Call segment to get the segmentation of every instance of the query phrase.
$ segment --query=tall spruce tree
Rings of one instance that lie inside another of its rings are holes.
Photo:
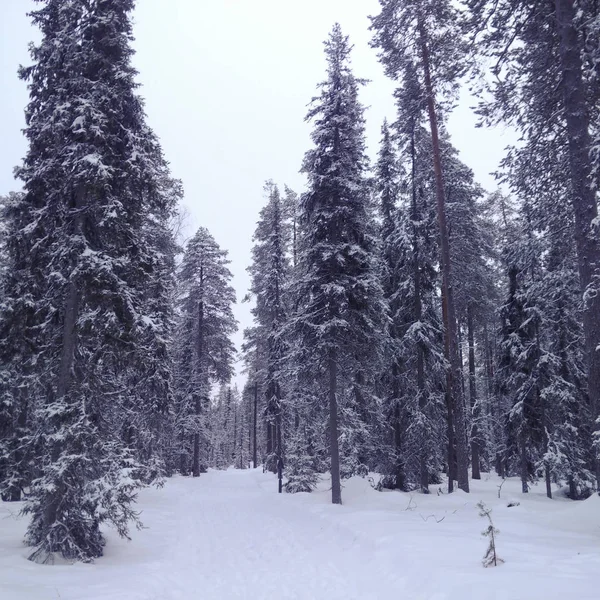
[[[391,418],[393,433],[393,441],[390,452],[392,459],[386,475],[394,480],[384,482],[400,489],[406,488],[403,449],[406,425],[401,396],[401,380],[403,367],[399,354],[399,340],[402,334],[402,326],[394,317],[403,298],[399,292],[406,258],[398,239],[400,223],[398,202],[400,196],[401,180],[400,165],[390,129],[386,119],[382,127],[379,154],[375,170],[375,189],[379,204],[382,276],[382,287],[391,318],[389,332],[390,340],[383,365],[384,373],[384,397],[386,405],[386,411]]]
[[[267,449],[267,468],[277,472],[280,492],[282,491],[283,457],[283,406],[284,382],[281,374],[285,349],[283,329],[290,310],[289,295],[289,281],[290,273],[289,254],[291,238],[291,230],[285,204],[276,185],[271,180],[264,185],[268,203],[261,211],[254,237],[254,246],[252,252],[253,261],[248,270],[251,276],[251,285],[250,292],[256,303],[252,311],[256,325],[255,334],[262,338],[262,344],[265,349],[265,363],[264,383],[266,398]]]
[[[206,424],[210,403],[211,388],[214,383],[227,383],[232,376],[235,351],[231,337],[238,327],[231,308],[235,302],[235,292],[230,283],[232,275],[228,267],[227,251],[221,249],[207,229],[201,227],[188,243],[177,275],[178,321],[176,328],[175,358],[176,364],[176,406],[177,420],[175,432],[180,444],[180,472],[186,474],[191,470],[193,476],[197,477],[207,468],[209,447]]]
[[[302,239],[298,278],[295,285],[299,304],[291,325],[319,372],[322,392],[326,393],[329,406],[329,437],[333,503],[341,504],[339,429],[341,390],[356,389],[357,377],[378,354],[386,311],[376,265],[376,243],[370,227],[369,198],[365,180],[367,161],[365,154],[363,109],[358,100],[358,89],[362,81],[355,78],[350,67],[351,46],[337,23],[325,44],[327,64],[327,80],[320,84],[320,92],[306,118],[315,122],[312,137],[315,147],[306,153],[303,169],[308,178],[308,190],[301,199]]]
[[[155,271],[158,249],[144,234],[148,218],[170,204],[160,188],[166,167],[157,141],[146,125],[142,102],[135,92],[131,27],[132,0],[59,1],[47,0],[30,16],[43,35],[40,43],[31,47],[32,65],[21,70],[20,76],[29,83],[30,100],[26,113],[27,155],[17,173],[26,191],[10,211],[6,248],[12,265],[1,313],[3,390],[31,426],[21,440],[20,456],[27,454],[34,465],[25,511],[32,516],[26,541],[35,548],[31,560],[52,563],[56,554],[85,562],[101,555],[105,540],[99,526],[108,521],[126,536],[129,523],[138,519],[131,505],[146,471],[115,425],[123,417],[132,382],[146,380],[137,352],[157,344],[157,333],[149,328],[145,287]]]
[[[440,103],[457,88],[459,78],[464,70],[464,55],[466,50],[456,9],[450,0],[380,0],[381,10],[380,14],[372,18],[373,45],[380,49],[380,58],[389,76],[404,85],[416,81],[420,92],[415,99],[427,111],[432,145],[432,165],[434,170],[440,245],[440,260],[442,276],[442,302],[446,352],[449,364],[447,375],[447,394],[456,432],[455,439],[458,487],[469,492],[467,434],[464,398],[461,382],[461,368],[459,352],[454,278],[452,274],[450,241],[447,217],[447,199],[439,131],[441,118]]]

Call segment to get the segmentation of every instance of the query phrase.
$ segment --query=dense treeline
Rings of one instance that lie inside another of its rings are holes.
[[[279,491],[312,491],[321,473],[330,472],[333,503],[342,503],[342,479],[377,471],[380,487],[427,492],[432,483],[469,491],[469,478],[494,469],[502,476],[520,476],[524,493],[540,478],[551,498],[553,484],[567,484],[570,498],[583,498],[596,486],[599,469],[596,449],[600,383],[600,243],[597,199],[598,157],[598,9],[595,2],[501,0],[470,0],[460,7],[449,1],[380,0],[381,12],[372,18],[372,41],[388,76],[397,83],[395,119],[383,124],[378,159],[370,166],[365,149],[365,111],[358,98],[365,81],[352,74],[350,41],[336,24],[325,44],[326,75],[308,111],[313,143],[301,165],[308,184],[301,195],[267,181],[249,268],[253,323],[244,333],[243,357],[248,381],[241,392],[231,384],[237,354],[230,338],[238,327],[231,309],[236,300],[227,254],[203,226],[182,246],[176,237],[181,184],[172,178],[156,137],[148,126],[131,64],[131,0],[44,0],[31,17],[43,35],[21,77],[29,83],[26,135],[30,148],[17,173],[24,190],[2,199],[0,238],[2,303],[0,307],[0,490],[4,501],[22,500],[31,519],[26,539],[35,561],[52,562],[56,555],[87,561],[103,554],[102,524],[113,524],[123,536],[139,520],[133,506],[138,488],[175,474],[198,476],[208,468],[263,466],[277,475]],[[481,94],[478,110],[483,125],[505,122],[522,133],[522,143],[508,150],[499,172],[504,191],[484,191],[454,149],[446,124],[457,91],[468,77]]]

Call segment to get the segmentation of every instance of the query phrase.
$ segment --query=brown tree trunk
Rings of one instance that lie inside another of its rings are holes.
[[[342,504],[341,491],[340,468],[338,434],[338,419],[337,396],[337,358],[335,349],[329,351],[328,365],[329,377],[329,413],[331,471],[332,493],[332,504]]]
[[[469,491],[467,438],[464,399],[461,387],[461,370],[457,340],[457,322],[451,271],[449,239],[446,219],[445,194],[438,129],[437,117],[435,109],[435,100],[431,76],[429,51],[425,28],[423,22],[419,21],[421,56],[423,62],[424,82],[427,99],[427,104],[432,140],[433,162],[436,184],[437,208],[440,236],[443,296],[446,307],[445,313],[446,317],[445,328],[450,366],[448,374],[448,392],[450,396],[450,403],[454,413],[456,436],[457,473],[458,487],[465,492]]]
[[[473,316],[473,308],[470,302],[467,307],[467,329],[469,361],[469,387],[473,424],[472,423],[471,445],[472,479],[481,479],[480,470],[480,454],[478,424],[481,412],[478,403],[476,385],[475,354]]]
[[[589,112],[586,104],[580,43],[575,22],[576,8],[573,0],[555,0],[555,4],[560,43],[560,56],[562,75],[562,85],[568,141],[570,175],[575,222],[575,237],[578,259],[578,267],[584,303],[583,325],[587,366],[588,391],[592,407],[592,416],[595,422],[600,413],[600,350],[600,300],[600,293],[593,293],[594,277],[600,276],[600,237],[594,229],[594,222],[598,215],[595,192],[592,187],[589,124]],[[595,468],[597,485],[600,485],[600,461],[596,461]]]
[[[446,389],[444,394],[444,398],[446,406],[447,432],[447,452],[448,474],[448,493],[454,492],[454,482],[457,478],[456,458],[455,447],[455,434],[453,416],[454,411],[451,399],[450,388],[451,384],[448,370],[446,373]],[[445,295],[444,289],[442,289],[442,304],[443,322],[447,322]],[[446,360],[448,361],[449,350],[448,343],[448,336],[444,337],[444,351]]]

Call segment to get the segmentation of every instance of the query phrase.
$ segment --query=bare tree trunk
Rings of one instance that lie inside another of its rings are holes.
[[[480,453],[478,423],[480,416],[480,410],[477,398],[475,360],[474,330],[473,321],[473,308],[470,302],[467,307],[467,332],[469,351],[469,387],[472,416],[471,451],[472,475],[472,479],[481,479],[480,470]]]
[[[451,399],[450,390],[451,383],[448,371],[446,371],[446,389],[444,395],[446,407],[447,443],[448,482],[448,493],[454,492],[454,482],[457,477],[457,472],[455,456],[455,434],[453,416],[454,411]],[[444,297],[446,293],[442,287],[442,303],[443,323],[447,321],[446,311],[447,307]],[[449,360],[448,355],[449,355],[448,336],[444,337],[444,351],[446,360]]]
[[[235,466],[235,461],[237,454],[237,412],[234,408],[234,423],[233,440],[233,444],[232,457],[231,457],[233,465]]]
[[[257,466],[257,426],[258,404],[258,383],[259,382],[255,381],[254,388],[254,403],[253,426],[253,465],[255,469]]]
[[[342,504],[341,491],[340,468],[338,437],[338,420],[337,397],[337,358],[335,349],[329,351],[328,367],[329,373],[329,402],[330,416],[329,420],[330,430],[331,479],[332,485],[332,504]]]
[[[283,483],[282,485],[283,473],[283,458],[282,435],[282,415],[280,393],[279,385],[277,385],[277,398],[278,406],[276,418],[276,437],[277,465],[278,487],[278,493],[282,493]]]
[[[545,465],[545,478],[546,490],[546,494],[549,499],[552,499],[551,477],[550,469],[548,465]]]
[[[199,388],[196,392],[195,403],[196,428],[193,438],[193,456],[192,473],[193,477],[199,477],[200,473],[200,430],[201,400],[204,389],[204,345],[204,305],[203,300],[200,300],[198,310],[198,332],[197,355],[197,363],[196,368]],[[203,280],[203,269],[201,266],[200,273],[200,279]]]
[[[450,368],[448,374],[448,389],[450,404],[454,413],[456,436],[457,474],[458,487],[465,492],[469,492],[467,438],[464,399],[460,383],[461,373],[457,340],[457,323],[451,272],[449,239],[447,227],[445,202],[445,192],[440,149],[437,118],[432,80],[431,79],[429,51],[424,24],[421,19],[418,24],[420,36],[421,54],[423,63],[424,79],[432,141],[434,171],[436,182],[437,208],[440,236],[443,297],[446,307],[445,313],[446,319],[444,331],[447,341]]]
[[[575,239],[577,248],[579,276],[584,300],[583,325],[587,366],[588,391],[591,403],[595,430],[599,427],[595,422],[600,413],[600,332],[600,293],[594,291],[594,287],[600,284],[593,279],[600,276],[600,237],[594,229],[594,222],[598,216],[598,209],[594,190],[592,186],[590,149],[591,145],[589,129],[590,119],[585,96],[582,59],[577,27],[575,23],[576,8],[573,0],[555,0],[556,15],[560,41],[560,55],[562,74],[562,85],[568,141],[570,175],[575,222]],[[600,461],[595,460],[596,485],[600,486]]]
[[[404,463],[402,459],[402,427],[401,412],[399,402],[400,389],[399,380],[399,367],[396,359],[392,366],[392,394],[394,403],[393,414],[393,423],[394,445],[396,454],[395,473],[395,480],[394,484],[396,489],[404,489],[405,484],[404,467]]]

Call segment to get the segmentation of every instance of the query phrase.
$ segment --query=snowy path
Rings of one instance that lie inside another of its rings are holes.
[[[365,480],[355,479],[345,483],[343,507],[329,505],[327,488],[310,495],[277,495],[273,476],[256,471],[209,472],[198,479],[174,478],[161,490],[144,490],[139,499],[146,529],[133,533],[133,542],[120,540],[110,533],[105,556],[92,565],[37,566],[23,559],[28,551],[20,544],[26,522],[10,517],[14,505],[0,503],[0,600],[118,600],[307,599],[316,600],[398,598],[405,600],[508,600],[575,597],[581,600],[598,599],[594,583],[600,568],[600,497],[581,503],[547,500],[540,494],[532,494],[518,507],[506,508],[507,493],[497,501],[496,481],[477,482],[473,495],[429,496],[374,492]],[[475,504],[481,497],[494,509],[495,522],[500,529],[499,552],[507,563],[496,569],[483,569],[480,560],[486,548]]]

